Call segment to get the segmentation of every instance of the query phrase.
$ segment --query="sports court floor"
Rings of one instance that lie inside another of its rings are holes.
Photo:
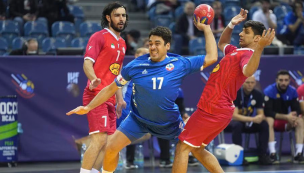
[[[54,162],[50,163],[18,163],[18,166],[10,168],[4,167],[0,167],[0,173],[79,173],[80,163],[76,162]],[[263,166],[253,164],[248,166],[227,166],[223,167],[224,171],[228,173],[275,173],[273,172],[282,173],[304,173],[304,164],[299,164],[283,163],[279,165]],[[171,173],[171,168],[159,168],[158,166],[152,167],[147,160],[144,168],[140,169],[127,170],[117,171],[114,173]],[[188,167],[188,173],[198,173],[209,172],[201,166],[195,167]]]

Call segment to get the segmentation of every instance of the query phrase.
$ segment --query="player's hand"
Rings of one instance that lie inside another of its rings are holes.
[[[121,117],[122,113],[122,109],[125,109],[126,107],[126,103],[124,100],[120,102],[117,102],[116,113],[118,119]]]
[[[185,112],[182,116],[183,121],[185,122],[190,116],[186,113]]]
[[[211,31],[210,25],[207,25],[200,22],[196,22],[197,21],[200,21],[200,19],[201,18],[197,17],[196,21],[194,19],[193,22],[195,26],[196,26],[198,30],[203,31],[207,31],[205,30],[210,29]]]
[[[271,44],[275,36],[275,30],[270,28],[269,28],[267,32],[265,31],[267,30],[264,30],[262,35],[259,41],[258,40],[258,45],[259,45],[264,48],[265,47]]]
[[[68,116],[73,114],[84,115],[82,114],[87,114],[90,110],[88,107],[84,106],[80,106],[66,113],[67,116],[68,114]]]
[[[90,90],[92,90],[96,88],[101,82],[101,79],[97,78],[95,79],[93,79],[90,84],[89,87]]]
[[[297,114],[295,111],[290,112],[287,116],[287,119],[288,123],[290,123],[294,128],[296,124]]]
[[[244,10],[242,7],[240,13],[231,19],[231,23],[234,25],[236,25],[246,20],[248,12],[248,10]]]

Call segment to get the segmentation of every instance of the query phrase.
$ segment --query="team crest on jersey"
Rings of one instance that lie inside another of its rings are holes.
[[[171,63],[170,63],[166,65],[166,70],[168,71],[172,71],[174,69],[174,65]]]
[[[113,49],[115,49],[115,46],[112,42],[111,47]]]
[[[120,68],[120,64],[116,63],[112,63],[114,64],[111,64],[109,68],[112,73],[113,74],[117,76],[119,73]]]
[[[219,63],[213,70],[212,73],[214,73],[218,71],[220,67]]]

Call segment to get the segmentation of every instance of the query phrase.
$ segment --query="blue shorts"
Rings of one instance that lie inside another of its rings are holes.
[[[148,125],[139,121],[131,112],[124,121],[122,121],[120,125],[117,130],[118,130],[125,134],[131,141],[132,142],[140,138],[146,134],[146,133],[150,133],[150,134],[159,138],[166,139],[176,143],[178,142],[178,137],[182,131],[184,126],[184,124],[181,117],[180,117],[179,121],[176,122],[166,126],[156,126]]]

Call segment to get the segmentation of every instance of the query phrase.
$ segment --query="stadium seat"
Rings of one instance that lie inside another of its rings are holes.
[[[195,0],[194,2],[196,6],[202,4],[207,4],[211,6],[213,5],[211,4],[215,1],[213,0]]]
[[[171,24],[170,22],[169,28],[172,32],[172,34],[175,34],[176,30],[176,24],[177,23],[173,22]]]
[[[224,9],[224,14],[223,14],[225,17],[226,23],[229,23],[232,18],[238,14],[239,14],[241,8],[238,6],[229,6]]]
[[[244,26],[244,22],[243,22],[239,24],[234,27],[233,32],[233,33],[240,34],[238,33],[242,32]]]
[[[26,39],[22,37],[19,37],[15,38],[12,42],[12,48],[13,50],[20,49],[21,49],[23,45],[26,40]]]
[[[7,41],[3,38],[0,38],[0,55],[4,55],[7,51],[8,49],[8,45]]]
[[[82,7],[73,5],[70,5],[68,6],[71,13],[74,17],[75,23],[75,28],[78,33],[79,31],[80,24],[84,21],[84,13]]]
[[[53,37],[57,37],[62,38],[66,40],[67,45],[70,45],[71,41],[75,36],[76,35],[75,28],[74,24],[70,22],[64,21],[59,21],[61,22],[57,22],[53,23],[52,28],[52,35]]]
[[[240,6],[240,1],[238,0],[225,0],[224,6],[226,7],[231,6]]]
[[[99,23],[93,22],[83,22],[80,26],[80,36],[83,37],[89,37],[94,33],[101,30],[101,27]]]
[[[56,49],[59,48],[66,47],[66,43],[64,39],[62,38],[45,38],[42,43],[42,50],[47,53],[49,53],[50,52],[55,54],[56,53]]]
[[[276,6],[274,9],[274,14],[276,15],[277,19],[277,20],[281,20],[284,19],[287,14],[288,13],[293,10],[292,9],[290,6],[286,5],[282,5],[280,6]]]
[[[255,12],[257,11],[262,8],[258,6],[254,6],[250,8],[249,13],[249,18],[251,21],[254,13]]]
[[[7,43],[8,43],[9,47],[11,46],[12,42],[13,39],[20,36],[20,33],[19,28],[17,22],[12,21],[8,20],[4,21],[2,21],[0,26],[0,34],[2,38],[6,39]]]
[[[170,15],[157,15],[156,17],[155,15],[154,26],[160,26],[169,27],[169,26],[173,20],[173,17]]]
[[[190,54],[195,54],[195,51],[198,51],[200,49],[205,49],[205,39],[202,37],[198,37],[200,38],[197,38],[190,40],[189,45],[189,50]]]
[[[84,48],[85,50],[86,47],[88,42],[88,38],[77,38],[73,39],[71,43],[71,47],[80,48]]]
[[[36,22],[38,22],[45,23],[47,27],[48,25],[48,19],[44,17],[41,17],[37,18]]]
[[[24,34],[25,36],[29,36],[37,39],[39,44],[41,44],[43,40],[49,36],[49,34],[47,26],[44,22],[26,22],[24,26]]]

